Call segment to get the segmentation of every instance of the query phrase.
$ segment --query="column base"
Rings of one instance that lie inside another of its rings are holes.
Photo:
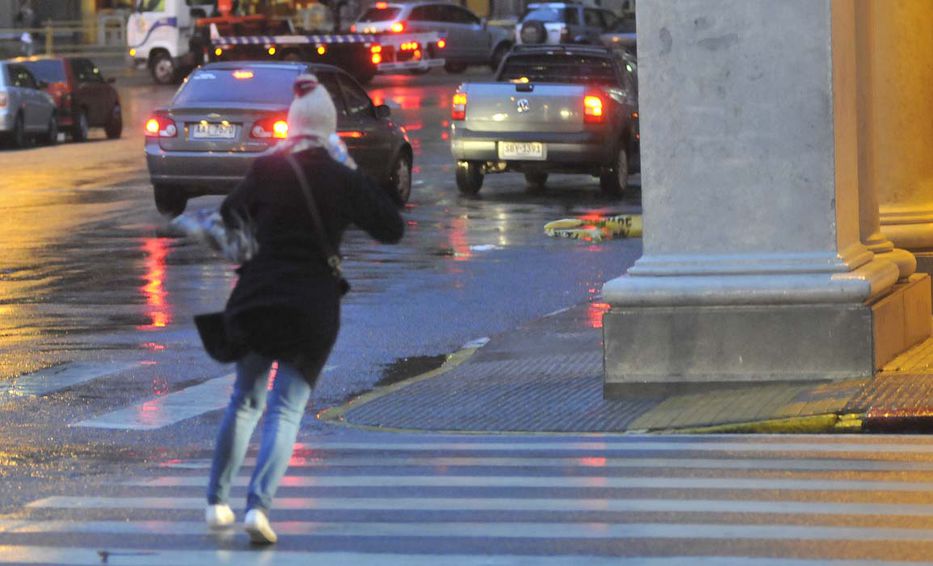
[[[917,263],[916,272],[933,276],[933,251],[923,251],[919,252],[913,252]]]
[[[926,275],[915,275],[866,303],[837,303],[660,307],[656,306],[614,306],[604,317],[604,395],[616,397],[638,388],[705,388],[761,382],[828,380],[872,376],[877,369],[897,355],[930,335],[931,278]]]

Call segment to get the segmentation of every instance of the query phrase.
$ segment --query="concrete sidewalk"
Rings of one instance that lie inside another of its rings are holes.
[[[836,432],[932,430],[933,420],[933,338],[896,358],[875,378],[820,382],[758,384],[691,393],[651,393],[622,400],[602,399],[602,343],[601,316],[606,305],[594,303],[581,305],[544,317],[514,330],[471,345],[452,355],[440,369],[360,396],[346,405],[322,411],[321,420],[374,429],[468,432],[634,432],[659,431],[708,432]]]

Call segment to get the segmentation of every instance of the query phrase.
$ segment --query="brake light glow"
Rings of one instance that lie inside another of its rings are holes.
[[[400,45],[400,50],[405,51],[414,51],[419,49],[419,45],[418,42],[407,42]]]
[[[351,33],[355,33],[357,32],[357,28],[356,24],[352,24],[349,29],[349,30]]]
[[[342,131],[338,133],[339,137],[346,139],[358,139],[363,137],[363,132],[359,131]]]
[[[214,52],[215,56],[219,57],[220,56],[223,54],[223,49],[219,48],[216,48]]]
[[[439,39],[436,44],[437,48],[442,49],[446,47],[446,40],[444,39]]]
[[[452,103],[451,118],[453,120],[464,120],[465,116],[467,101],[467,93],[459,92],[453,95]]]
[[[317,55],[321,56],[325,55],[327,51],[326,47],[323,45],[318,45],[316,49]]]
[[[253,138],[266,140],[275,139],[286,139],[288,135],[288,125],[285,120],[278,118],[266,118],[258,121],[254,124],[249,134]]]
[[[171,138],[177,136],[177,129],[173,120],[164,116],[153,116],[145,123],[145,135],[148,137]]]
[[[375,44],[370,47],[371,55],[371,60],[373,64],[377,65],[382,62],[382,46],[379,44]]]
[[[382,58],[381,54],[377,53],[373,53],[371,57],[372,63],[376,65],[380,64],[382,62]]]
[[[237,70],[233,72],[233,78],[240,80],[246,80],[254,78],[254,72],[247,70]]]
[[[270,56],[274,56],[275,55],[277,50],[276,49],[275,47],[269,47],[268,49],[268,53]]]
[[[396,22],[391,25],[391,31],[394,33],[400,33],[404,31],[406,27],[406,26],[405,22]]]
[[[601,123],[604,119],[604,107],[602,99],[598,96],[594,95],[586,95],[584,98],[584,122],[591,123]]]
[[[378,9],[386,9],[388,8],[388,4],[385,2],[377,2],[374,6]]]

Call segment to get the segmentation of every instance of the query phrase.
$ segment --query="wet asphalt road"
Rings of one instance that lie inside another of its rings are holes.
[[[34,477],[34,481],[5,500],[18,500],[43,485],[43,480],[62,473],[77,478],[153,456],[209,446],[219,413],[213,411],[167,427],[143,432],[77,427],[73,424],[124,407],[137,407],[142,415],[149,401],[231,372],[202,353],[192,322],[192,314],[220,309],[234,282],[233,267],[195,243],[170,236],[154,207],[142,150],[142,126],[150,110],[170,99],[173,89],[138,82],[121,88],[126,123],[123,139],[109,142],[97,131],[89,143],[0,151],[0,242],[0,408],[4,446],[0,454],[0,472],[6,479]],[[489,176],[478,199],[458,196],[447,138],[449,99],[459,81],[489,77],[482,69],[455,77],[438,71],[422,77],[379,77],[367,88],[376,102],[386,102],[408,130],[415,149],[414,194],[404,213],[408,230],[401,245],[379,246],[357,231],[345,238],[346,271],[354,289],[344,301],[342,332],[306,418],[305,431],[319,429],[313,411],[342,402],[382,381],[411,376],[438,365],[442,357],[471,340],[507,331],[550,312],[586,301],[597,301],[601,283],[622,273],[640,253],[640,239],[589,244],[545,237],[542,228],[547,221],[570,216],[640,211],[637,190],[621,202],[601,197],[596,178],[554,175],[545,194],[526,194],[521,174]],[[15,389],[22,376],[76,364],[101,377],[41,395],[29,395]],[[192,199],[188,209],[218,206],[220,196]]]

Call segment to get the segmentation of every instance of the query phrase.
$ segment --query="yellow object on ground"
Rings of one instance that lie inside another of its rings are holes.
[[[605,217],[563,219],[550,222],[545,225],[544,230],[547,235],[554,237],[574,238],[589,241],[599,241],[619,237],[642,237],[642,215],[617,215]]]

